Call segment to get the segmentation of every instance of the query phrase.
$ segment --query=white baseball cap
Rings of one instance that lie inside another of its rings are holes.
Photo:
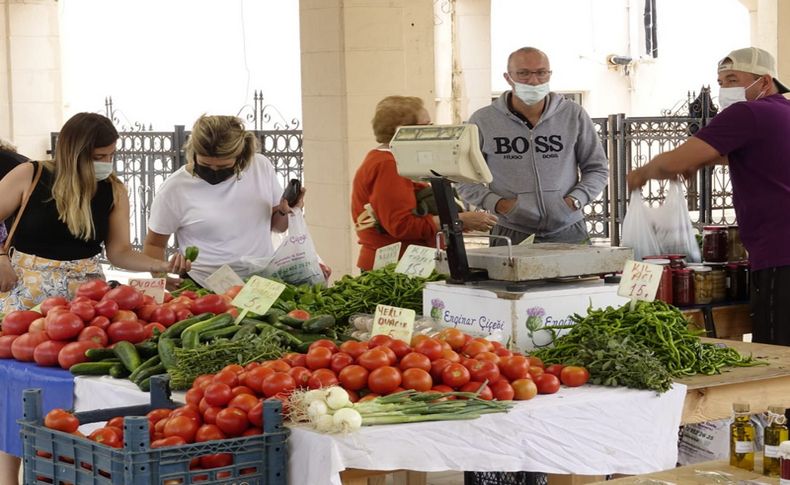
[[[746,72],[761,76],[767,74],[771,75],[778,88],[779,93],[786,93],[790,91],[786,86],[777,79],[776,63],[774,57],[768,52],[762,49],[754,47],[749,47],[732,51],[718,63],[718,71],[731,70]]]

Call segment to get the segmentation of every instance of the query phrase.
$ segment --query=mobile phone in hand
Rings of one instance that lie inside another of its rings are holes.
[[[290,207],[294,207],[299,199],[301,192],[302,185],[300,180],[296,179],[291,179],[283,193],[282,198],[285,199]]]

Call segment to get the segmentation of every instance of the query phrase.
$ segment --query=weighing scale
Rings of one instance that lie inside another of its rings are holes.
[[[459,219],[451,182],[490,183],[493,179],[479,147],[479,133],[476,124],[455,125],[401,126],[390,143],[400,175],[412,179],[431,182],[436,200],[441,227],[437,235],[437,270],[450,273],[448,284],[482,286],[510,291],[525,291],[530,283],[542,280],[617,273],[622,271],[626,260],[633,258],[631,248],[551,243],[514,246],[508,237],[496,236],[507,240],[507,246],[467,249],[464,244],[463,225]],[[447,250],[439,249],[442,236]]]

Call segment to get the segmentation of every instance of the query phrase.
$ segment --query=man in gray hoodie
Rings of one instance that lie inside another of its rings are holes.
[[[590,201],[599,195],[608,182],[608,162],[590,117],[581,106],[549,90],[550,64],[547,55],[536,48],[524,47],[510,54],[505,78],[512,90],[504,93],[489,106],[475,112],[468,121],[479,127],[482,152],[493,175],[493,180],[489,185],[475,184],[460,184],[457,191],[465,201],[499,216],[498,224],[492,229],[492,235],[509,236],[515,245],[534,233],[536,242],[584,243],[589,240],[582,209]],[[491,245],[504,245],[504,240],[492,239]]]

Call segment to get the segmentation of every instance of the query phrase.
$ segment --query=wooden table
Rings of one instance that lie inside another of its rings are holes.
[[[742,341],[744,334],[752,333],[752,324],[750,314],[750,305],[746,303],[721,303],[704,305],[681,309],[682,313],[687,317],[691,325],[706,330],[709,337]]]
[[[735,483],[741,481],[754,480],[764,484],[779,485],[779,479],[765,476],[757,472],[746,470],[731,466],[727,461],[712,461],[679,467],[669,470],[606,481],[592,482],[603,485],[632,485],[643,484],[649,479],[686,485],[708,485],[714,483]],[[755,470],[762,470],[762,454],[755,454]],[[729,480],[714,481],[717,473],[726,474],[721,476]]]
[[[768,365],[751,367],[729,368],[720,374],[711,376],[700,375],[676,380],[688,387],[681,421],[683,425],[727,418],[732,414],[732,402],[748,402],[753,413],[764,412],[769,405],[790,403],[790,347],[707,338],[703,338],[704,342],[719,343],[734,348],[744,355],[752,354],[755,358],[766,361]],[[550,475],[550,485],[572,485],[595,483],[603,477],[574,475]],[[382,476],[385,472],[362,470],[348,470],[340,474],[344,484],[364,485],[368,477]],[[407,485],[425,483],[424,473],[410,472]],[[679,483],[696,483],[694,482],[675,482]]]

